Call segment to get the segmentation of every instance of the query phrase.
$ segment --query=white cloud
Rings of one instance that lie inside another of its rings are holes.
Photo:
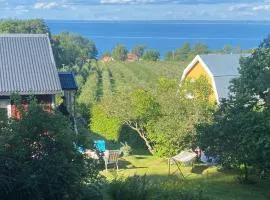
[[[255,11],[269,11],[270,9],[270,4],[264,4],[266,5],[262,5],[254,6],[252,9]]]
[[[236,5],[231,5],[229,8],[230,11],[235,11],[247,9],[251,7],[251,5],[249,4],[234,4]]]
[[[38,2],[34,4],[34,9],[50,9],[54,8],[58,6],[58,3],[54,2]]]

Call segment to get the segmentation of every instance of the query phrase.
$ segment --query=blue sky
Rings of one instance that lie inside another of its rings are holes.
[[[0,18],[33,18],[56,19],[94,20],[270,20],[270,0],[0,0]]]

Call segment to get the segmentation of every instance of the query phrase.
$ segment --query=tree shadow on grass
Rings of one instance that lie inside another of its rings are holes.
[[[202,174],[204,171],[205,170],[209,168],[209,165],[203,164],[196,164],[192,167],[191,171],[192,173],[197,174]]]
[[[118,161],[118,166],[119,170],[123,170],[134,169],[139,169],[143,168],[147,169],[149,167],[139,167],[135,166],[130,162],[122,158],[121,157]],[[116,169],[115,166],[116,168],[115,164],[109,164],[108,166],[108,170],[111,171]]]

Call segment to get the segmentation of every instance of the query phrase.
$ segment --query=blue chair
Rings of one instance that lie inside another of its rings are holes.
[[[105,152],[106,148],[105,141],[103,140],[98,140],[94,141],[94,147],[100,152]]]

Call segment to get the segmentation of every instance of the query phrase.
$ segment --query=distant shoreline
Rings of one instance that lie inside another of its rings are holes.
[[[52,22],[67,22],[65,23],[72,22],[77,22],[85,23],[83,22],[100,23],[144,23],[144,22],[151,23],[167,23],[171,24],[175,23],[180,24],[192,24],[196,23],[201,24],[209,23],[210,24],[224,24],[251,23],[256,23],[254,24],[261,23],[270,23],[270,20],[81,20],[73,19],[75,20],[67,19],[44,19],[45,21]]]

